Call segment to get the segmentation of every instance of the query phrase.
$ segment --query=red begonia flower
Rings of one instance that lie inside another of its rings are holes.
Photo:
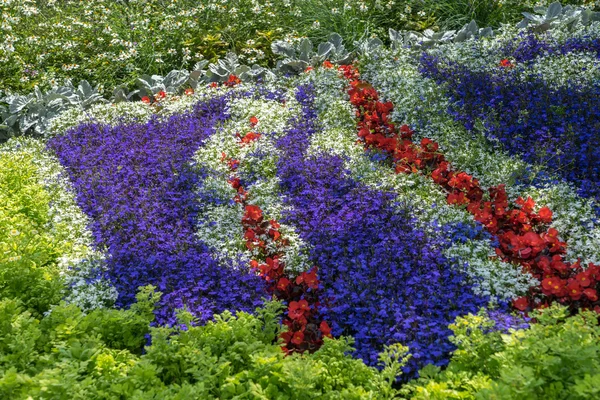
[[[323,336],[330,337],[331,337],[331,329],[326,321],[322,321],[320,324],[319,328],[323,335]]]
[[[574,300],[579,300],[581,297],[583,293],[581,286],[575,281],[570,282],[567,286],[568,295]]]
[[[539,210],[538,215],[543,223],[551,223],[553,214],[551,210],[547,207],[545,207],[547,206],[543,207]]]
[[[249,219],[253,221],[260,222],[262,219],[262,211],[259,206],[253,205],[246,205],[245,208],[245,216]]]
[[[598,295],[596,290],[594,289],[589,288],[584,290],[583,291],[583,292],[590,301],[594,302],[598,300]]]
[[[280,291],[285,291],[291,282],[286,278],[284,277],[280,279],[277,284],[277,289],[282,290]]]
[[[304,340],[304,334],[301,332],[295,332],[292,337],[291,342],[292,343],[296,345],[301,345]]]
[[[527,297],[519,297],[513,301],[513,306],[517,309],[523,311],[527,310],[529,306],[529,299],[528,301]]]

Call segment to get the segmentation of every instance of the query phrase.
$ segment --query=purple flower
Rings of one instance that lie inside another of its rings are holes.
[[[296,226],[303,240],[310,245],[310,261],[317,266],[322,289],[324,319],[331,324],[334,336],[349,335],[355,338],[356,355],[371,365],[377,365],[377,355],[384,345],[399,342],[409,346],[413,357],[405,369],[406,377],[413,377],[419,368],[429,363],[446,365],[453,347],[448,338],[451,333],[447,326],[459,315],[476,311],[487,303],[487,299],[476,296],[464,282],[466,276],[441,253],[446,241],[441,234],[435,238],[416,228],[410,209],[398,203],[393,194],[371,189],[353,180],[345,169],[343,159],[325,154],[315,157],[305,156],[310,136],[320,129],[313,103],[314,92],[312,86],[300,86],[297,91],[297,99],[302,106],[302,114],[292,119],[285,134],[276,145],[284,152],[278,163],[278,173],[287,203],[292,206],[284,221]]]
[[[153,284],[164,294],[156,313],[158,324],[175,324],[175,309],[185,306],[203,322],[225,309],[251,311],[260,304],[264,292],[263,281],[237,262],[237,268],[227,268],[215,261],[206,245],[195,238],[194,229],[199,214],[199,204],[194,191],[202,184],[202,174],[192,168],[188,161],[197,148],[215,131],[216,125],[228,119],[227,106],[229,95],[200,103],[189,113],[170,117],[167,121],[152,120],[144,124],[124,124],[112,127],[93,124],[81,125],[49,143],[69,173],[77,192],[78,203],[92,219],[92,229],[97,246],[108,251],[108,277],[119,291],[118,306],[126,306],[133,303],[138,286]]]

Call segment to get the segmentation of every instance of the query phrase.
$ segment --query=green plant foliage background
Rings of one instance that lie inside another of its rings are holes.
[[[239,54],[243,63],[273,66],[274,57],[269,46],[274,40],[307,37],[316,43],[325,42],[331,32],[338,32],[350,47],[354,42],[374,35],[387,41],[388,29],[420,31],[427,28],[456,29],[473,19],[481,26],[497,26],[502,23],[515,23],[521,19],[520,13],[538,4],[547,5],[550,1],[516,0],[207,0],[48,0],[6,0],[0,3],[3,37],[0,43],[0,90],[28,94],[36,84],[45,89],[69,79],[78,82],[83,79],[110,90],[119,84],[130,82],[143,74],[165,74],[174,69],[190,69],[201,59],[213,61],[224,57],[228,50]],[[564,3],[594,5],[591,0],[572,0]]]

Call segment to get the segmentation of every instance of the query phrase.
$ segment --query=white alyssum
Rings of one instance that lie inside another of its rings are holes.
[[[290,271],[306,271],[311,268],[307,253],[307,247],[294,228],[281,222],[286,208],[283,201],[276,172],[276,165],[279,153],[275,146],[275,140],[283,134],[289,119],[300,111],[292,93],[288,93],[285,105],[275,101],[258,100],[245,98],[234,100],[230,105],[230,120],[197,151],[194,157],[194,165],[207,176],[200,190],[200,196],[205,193],[219,199],[219,204],[204,204],[201,211],[201,217],[197,226],[197,237],[213,248],[215,256],[221,259],[232,258],[250,261],[254,254],[246,248],[241,222],[244,211],[241,205],[233,201],[236,192],[227,182],[228,178],[233,175],[226,163],[222,161],[222,154],[239,161],[239,167],[236,172],[239,177],[250,182],[245,188],[249,194],[250,203],[258,205],[263,211],[266,219],[275,219],[280,221],[282,235],[289,240],[289,245],[285,247],[283,260]],[[236,134],[243,135],[251,131],[259,132],[262,136],[258,140],[241,146]],[[252,129],[249,120],[253,115],[259,120],[258,125]]]

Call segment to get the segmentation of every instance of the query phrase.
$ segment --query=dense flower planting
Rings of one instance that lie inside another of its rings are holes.
[[[197,212],[193,190],[201,178],[186,167],[186,162],[200,144],[216,129],[215,125],[227,118],[226,108],[228,97],[219,97],[197,105],[191,113],[170,117],[167,122],[152,120],[145,124],[129,124],[113,127],[97,125],[83,125],[50,142],[50,146],[67,168],[78,194],[78,201],[83,210],[93,219],[92,229],[98,246],[106,248],[110,256],[108,276],[119,292],[118,304],[124,306],[131,303],[139,286],[151,283],[165,294],[157,315],[159,323],[175,323],[175,308],[187,307],[202,321],[210,319],[214,313],[229,309],[253,310],[259,304],[264,292],[260,279],[247,272],[246,266],[230,269],[220,266],[210,255],[205,245],[193,238],[193,227]]]
[[[598,218],[597,90],[600,79],[600,14],[553,5],[542,16],[525,15],[527,28],[504,27],[493,33],[470,23],[457,34],[390,32],[390,48],[373,38],[355,43],[357,52],[347,53],[338,34],[318,46],[288,37],[271,47],[282,58],[275,69],[240,66],[234,54],[216,64],[198,64],[186,84],[175,90],[182,70],[165,78],[143,77],[133,95],[117,87],[113,101],[102,102],[88,85],[47,94],[37,91],[28,97],[12,98],[9,109],[0,104],[0,113],[29,126],[42,103],[59,115],[44,114],[44,130],[38,137],[9,138],[0,150],[0,398],[44,398],[203,398],[369,399],[596,398],[600,390],[600,222]],[[52,101],[74,102],[57,112]],[[75,96],[98,103],[77,106]]]
[[[322,283],[323,312],[332,325],[333,335],[352,335],[356,341],[356,355],[372,365],[377,365],[377,354],[385,345],[398,341],[412,348],[412,359],[404,370],[410,376],[426,363],[445,364],[452,346],[447,339],[449,332],[446,325],[458,315],[475,311],[486,304],[486,299],[473,294],[464,283],[464,275],[452,268],[440,251],[441,242],[416,229],[408,210],[397,211],[393,195],[381,191],[371,190],[353,180],[344,169],[342,158],[325,155],[313,157],[306,155],[306,149],[311,135],[320,129],[312,104],[314,88],[300,87],[296,96],[303,106],[303,115],[297,119],[278,142],[278,147],[283,150],[278,171],[287,201],[294,207],[285,218],[300,228],[301,235],[311,247],[310,256],[319,267],[319,278]]]
[[[597,292],[600,282],[600,266],[590,263],[587,269],[583,268],[580,262],[569,263],[564,260],[567,244],[559,239],[558,230],[546,227],[552,220],[552,211],[547,207],[542,207],[536,212],[534,199],[519,197],[513,205],[509,203],[504,185],[490,187],[485,194],[477,179],[467,173],[453,170],[440,151],[437,143],[424,137],[419,144],[412,142],[413,131],[405,124],[399,128],[389,121],[389,114],[393,109],[393,103],[379,101],[377,90],[359,78],[358,71],[350,66],[339,69],[350,82],[350,101],[357,108],[358,126],[358,135],[364,142],[367,148],[373,147],[391,155],[396,173],[411,173],[422,172],[430,175],[431,179],[447,192],[447,203],[465,206],[478,222],[498,238],[499,246],[495,248],[497,256],[504,261],[517,263],[542,282],[541,287],[532,287],[528,296],[515,299],[513,305],[520,310],[529,310],[533,307],[546,308],[554,301],[568,305],[574,313],[578,309],[593,309],[600,314]]]
[[[516,154],[531,163],[544,165],[548,171],[577,185],[579,195],[600,200],[599,184],[600,172],[598,168],[600,161],[599,141],[597,133],[600,126],[600,113],[593,107],[586,107],[586,104],[596,104],[600,99],[600,88],[597,81],[585,82],[569,81],[562,85],[550,84],[545,76],[536,73],[534,59],[542,57],[549,58],[582,53],[597,56],[600,46],[597,39],[571,39],[562,44],[553,43],[551,37],[545,40],[532,36],[527,36],[498,50],[497,55],[499,63],[497,68],[480,69],[426,54],[421,59],[423,74],[442,84],[452,102],[449,112],[468,129],[472,130],[476,124],[482,123],[487,137],[497,141],[512,154]],[[531,177],[543,185],[544,176]],[[523,65],[515,69],[516,64]]]
[[[272,294],[276,299],[284,301],[287,308],[283,324],[289,329],[280,335],[284,343],[282,348],[286,353],[310,351],[316,351],[323,343],[323,337],[331,337],[331,330],[327,322],[320,317],[319,306],[319,283],[316,266],[307,272],[303,272],[294,277],[287,274],[283,259],[284,246],[290,242],[279,232],[280,224],[275,220],[266,220],[263,211],[259,206],[252,204],[248,193],[235,173],[239,165],[239,160],[228,158],[226,154],[222,152],[222,159],[233,173],[228,180],[229,184],[237,191],[234,201],[244,206],[244,214],[241,223],[244,230],[245,247],[252,252],[254,257],[249,264],[253,270],[266,281],[268,293]],[[260,133],[250,131],[240,138],[240,146],[251,143],[261,137]],[[252,128],[260,121],[253,115],[249,120]]]

